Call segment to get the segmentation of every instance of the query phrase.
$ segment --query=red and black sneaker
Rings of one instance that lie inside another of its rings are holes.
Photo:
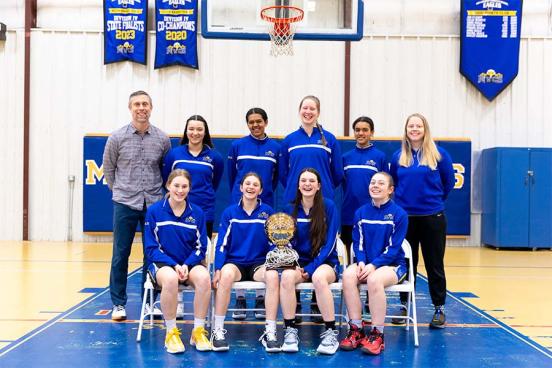
[[[351,351],[357,348],[360,344],[361,340],[366,338],[366,336],[363,329],[358,327],[350,322],[349,325],[349,330],[347,336],[341,341],[339,346],[342,350]],[[364,322],[363,325],[364,327]]]
[[[377,355],[384,350],[385,345],[384,344],[384,335],[375,328],[373,328],[367,338],[362,341],[362,346],[361,350],[365,353],[373,355]]]

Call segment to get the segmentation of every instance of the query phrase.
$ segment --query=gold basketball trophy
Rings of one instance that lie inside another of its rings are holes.
[[[295,266],[299,266],[298,261],[299,257],[297,252],[291,248],[290,240],[293,238],[295,230],[295,222],[292,216],[282,212],[271,215],[265,223],[265,231],[269,239],[276,247],[276,248],[267,253],[265,265],[267,270],[294,268]]]

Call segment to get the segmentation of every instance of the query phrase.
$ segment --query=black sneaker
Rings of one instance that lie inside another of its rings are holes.
[[[300,302],[298,302],[296,306],[296,313],[295,320],[295,324],[299,324],[302,323],[302,316],[297,315],[302,313],[302,306]]]
[[[444,307],[442,306],[437,306],[436,308],[435,306],[435,311],[432,319],[429,325],[430,328],[438,329],[442,329],[445,328],[446,322],[446,317],[444,311]]]
[[[370,314],[369,299],[369,295],[367,291],[366,293],[366,297],[364,307],[364,313],[370,315],[371,313]]]
[[[311,303],[311,314],[319,314],[316,316],[311,316],[311,322],[321,324],[324,322],[317,304]]]
[[[269,331],[265,329],[264,333],[262,335],[259,339],[264,347],[265,347],[265,351],[271,353],[279,352],[281,351],[281,347],[278,343],[276,335],[277,334],[273,331]]]
[[[227,329],[217,328],[219,329],[214,329],[211,335],[211,340],[212,350],[217,352],[220,351],[228,351],[229,349],[229,345],[226,340],[225,337],[226,332],[227,334]]]
[[[265,311],[265,301],[264,296],[260,295],[256,297],[255,304],[255,309],[263,309],[261,310],[255,311],[255,318],[258,319],[264,319],[266,318]]]
[[[403,316],[404,318],[395,317],[391,319],[391,323],[395,325],[402,325],[406,324],[407,310],[407,306],[405,305],[401,305],[399,312],[397,315],[399,316]]]
[[[232,317],[233,319],[242,320],[246,319],[247,315],[245,309],[247,308],[246,304],[246,300],[244,296],[239,296],[236,298],[236,302],[234,308],[235,309],[240,309],[232,313]]]

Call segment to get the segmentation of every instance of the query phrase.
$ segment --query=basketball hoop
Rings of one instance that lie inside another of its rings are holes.
[[[290,6],[270,6],[262,9],[260,14],[262,19],[270,23],[268,31],[270,37],[271,45],[270,53],[272,56],[287,55],[293,55],[293,47],[292,42],[295,32],[296,23],[301,21],[304,15],[304,11],[298,7]]]

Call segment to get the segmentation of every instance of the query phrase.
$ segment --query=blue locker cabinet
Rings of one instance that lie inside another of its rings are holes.
[[[482,237],[482,244],[499,247],[552,248],[552,148],[506,148],[498,147],[482,150]]]

